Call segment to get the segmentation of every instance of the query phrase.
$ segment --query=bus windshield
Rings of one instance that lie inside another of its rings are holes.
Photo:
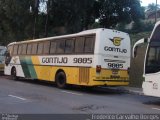
[[[155,73],[160,71],[160,42],[153,42],[155,43],[151,43],[149,47],[148,52],[146,59],[145,73]]]

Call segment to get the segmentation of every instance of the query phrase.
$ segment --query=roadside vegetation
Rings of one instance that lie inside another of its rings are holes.
[[[121,23],[125,24],[129,24],[133,21],[136,23],[140,19],[144,19],[144,12],[142,8],[139,0],[0,0],[0,42],[6,45],[10,42],[15,41],[21,41],[29,39],[46,37],[60,35],[75,33],[80,31],[89,29],[102,27],[109,28],[116,28],[117,25]]]

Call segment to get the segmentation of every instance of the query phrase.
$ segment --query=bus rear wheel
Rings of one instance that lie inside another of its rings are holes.
[[[57,79],[55,79],[57,87],[62,88],[60,89],[66,88],[66,76],[64,72],[62,71],[61,71],[57,73],[55,78]]]
[[[18,79],[16,69],[14,66],[11,71],[11,77],[13,80],[17,80]]]

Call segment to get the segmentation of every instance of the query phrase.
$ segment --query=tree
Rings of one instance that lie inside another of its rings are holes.
[[[155,11],[156,9],[156,4],[154,3],[150,3],[152,4],[148,4],[147,9],[147,11]],[[160,5],[157,5],[158,10],[160,7]]]
[[[0,0],[0,11],[1,11],[0,15],[1,19],[0,22],[2,27],[3,35],[2,37],[1,35],[1,39],[7,41],[5,40],[12,41],[17,41],[22,40],[26,38],[31,38],[31,36],[30,32],[32,32],[31,28],[29,28],[29,26],[31,27],[34,25],[30,25],[32,20],[32,16],[31,13],[30,8],[32,1],[33,0],[26,0],[28,1],[22,0]]]
[[[100,6],[99,10],[100,12],[99,11],[100,24],[107,28],[114,27],[118,24],[116,23],[122,23],[120,22],[129,23],[132,21],[136,21],[136,20],[141,18],[143,15],[142,11],[141,10],[140,1],[138,0],[99,0]]]
[[[36,38],[50,36],[65,34],[73,33],[88,29],[92,26],[96,27],[100,25],[107,28],[115,27],[119,23],[128,23],[133,20],[134,21],[138,20],[142,15],[141,9],[140,5],[139,0],[0,0],[0,41],[8,41],[7,44],[11,41],[20,41],[20,40]],[[95,23],[95,19],[99,19],[99,22]]]
[[[94,23],[95,17],[94,18],[95,10],[95,0],[60,0],[50,0],[51,3],[49,9],[50,7],[49,18],[48,18],[50,26],[54,27],[61,26],[65,27],[67,33],[71,33],[80,31],[84,29],[88,29],[88,26]]]

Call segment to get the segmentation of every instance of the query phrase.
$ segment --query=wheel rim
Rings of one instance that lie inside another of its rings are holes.
[[[65,77],[62,75],[61,74],[58,78],[58,82],[62,87],[65,83]]]
[[[65,88],[66,86],[66,78],[64,73],[62,72],[61,72],[57,74],[56,79],[56,83],[59,88]]]
[[[17,69],[13,68],[12,73],[12,78],[15,79],[16,79],[16,70]]]

